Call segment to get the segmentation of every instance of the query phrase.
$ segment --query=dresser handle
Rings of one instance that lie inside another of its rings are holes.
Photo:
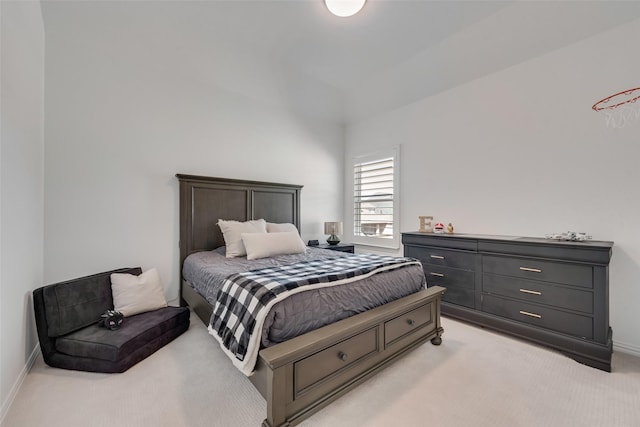
[[[540,319],[542,318],[542,316],[538,314],[532,313],[525,311],[519,311],[519,313],[524,315]]]
[[[407,319],[407,323],[411,326],[413,326],[415,322],[414,321],[413,319]]]
[[[543,271],[540,269],[531,268],[525,267],[519,267],[520,270],[524,271],[540,273]]]
[[[347,354],[341,351],[338,353],[338,357],[343,361],[347,361]]]
[[[438,259],[442,259],[442,260],[446,258],[444,256],[434,255],[430,255],[431,258]]]
[[[524,293],[536,295],[542,295],[542,293],[538,291],[534,291],[526,289],[519,289],[519,291]]]
[[[444,274],[440,273],[431,272],[430,275],[440,277],[444,277]]]

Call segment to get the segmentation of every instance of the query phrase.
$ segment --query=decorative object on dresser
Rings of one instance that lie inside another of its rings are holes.
[[[447,288],[442,305],[443,314],[523,338],[558,350],[579,362],[611,372],[612,332],[609,323],[609,295],[608,268],[614,242],[602,241],[559,241],[542,238],[459,234],[430,235],[415,232],[403,233],[404,255],[422,260],[428,286],[442,286]]]
[[[362,312],[260,350],[253,374],[248,378],[266,400],[267,416],[262,425],[268,427],[295,425],[359,385],[408,352],[429,340],[435,345],[441,344],[443,330],[440,320],[440,301],[444,288],[433,287],[414,292],[369,310]],[[180,271],[184,272],[185,259],[212,254],[223,248],[225,239],[216,223],[218,217],[241,222],[263,217],[267,222],[300,224],[300,186],[294,185],[177,174],[180,184]],[[181,282],[181,304],[188,304],[205,324],[209,325],[214,307],[207,298],[197,291],[183,275]],[[422,287],[422,269],[414,263],[411,267],[418,268],[419,287]],[[340,257],[351,258],[349,254],[334,254]]]
[[[590,240],[593,238],[585,233],[569,231],[564,233],[555,233],[545,234],[545,238],[550,239],[556,240],[573,241],[581,241]]]
[[[326,244],[316,245],[315,247],[337,251],[351,253],[355,253],[355,248],[353,244],[349,244],[339,243],[341,244],[332,245]]]
[[[433,216],[419,216],[420,225],[419,228],[419,232],[427,233],[433,232],[433,228],[432,224],[433,220]]]
[[[327,243],[331,245],[336,245],[341,242],[338,236],[342,234],[342,222],[324,222],[324,233],[331,235],[327,239]]]

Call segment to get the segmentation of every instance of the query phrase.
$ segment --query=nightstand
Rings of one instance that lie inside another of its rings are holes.
[[[353,244],[346,244],[340,243],[336,245],[322,244],[321,244],[317,246],[313,246],[315,247],[323,249],[327,249],[337,251],[351,253],[355,253],[355,249]]]

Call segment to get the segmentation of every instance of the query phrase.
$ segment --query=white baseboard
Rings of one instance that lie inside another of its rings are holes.
[[[640,357],[640,347],[629,344],[614,341],[613,346],[613,350],[628,354],[634,355],[635,356]]]
[[[24,381],[27,375],[31,369],[36,359],[40,352],[39,344],[37,344],[28,358],[26,363],[20,374],[16,380],[4,402],[2,402],[2,406],[0,410],[0,426],[2,426],[5,418],[12,404]]]

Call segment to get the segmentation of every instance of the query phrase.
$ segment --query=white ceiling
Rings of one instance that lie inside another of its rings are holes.
[[[42,0],[45,31],[67,32],[81,38],[84,31],[94,31],[97,24],[87,17],[100,17],[100,25],[118,27],[120,32],[135,31],[134,37],[144,36],[145,28],[179,27],[201,41],[202,47],[218,54],[267,57],[272,63],[304,78],[332,86],[343,99],[345,121],[354,120],[431,95],[557,49],[640,17],[640,1],[447,1],[369,0],[361,12],[350,18],[336,18],[326,10],[322,0],[229,0],[156,2],[152,1],[72,1]],[[122,25],[122,16],[130,16],[136,25]],[[374,90],[378,96],[369,96]]]

